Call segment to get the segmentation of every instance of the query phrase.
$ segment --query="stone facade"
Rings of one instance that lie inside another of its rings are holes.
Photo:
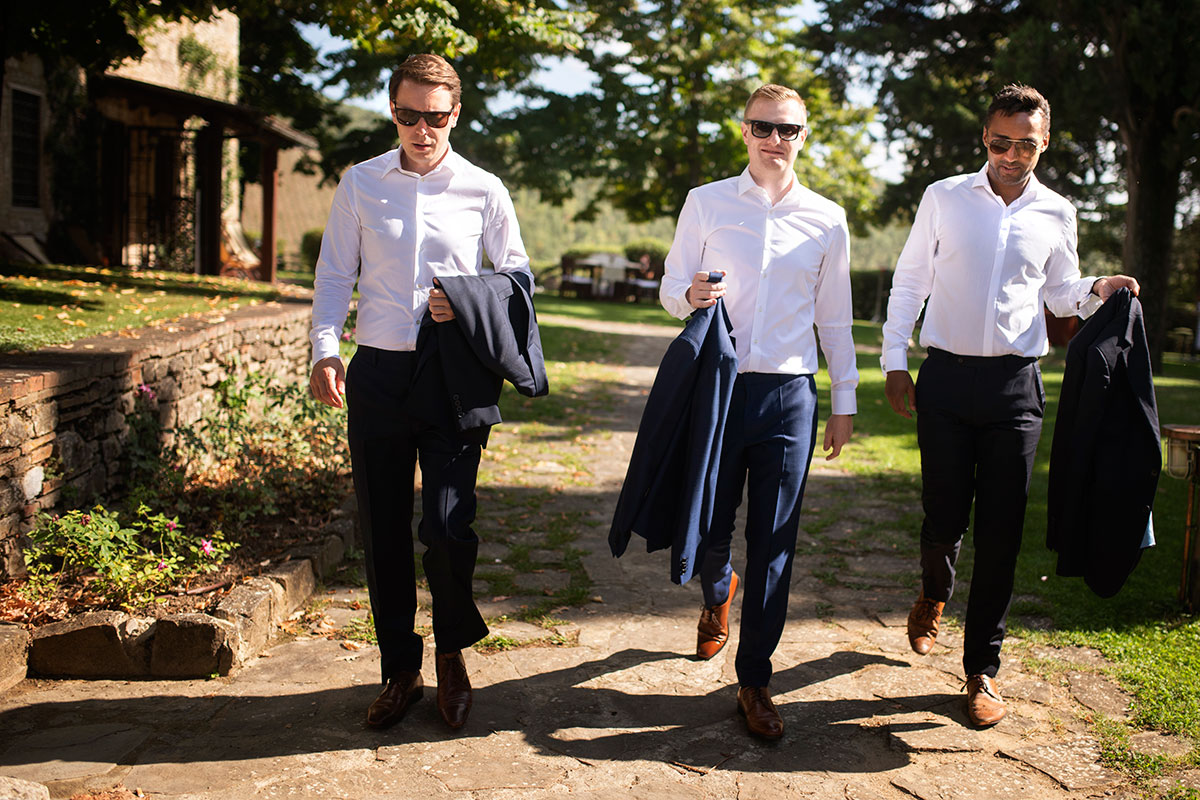
[[[173,431],[196,423],[212,399],[215,386],[227,377],[265,370],[283,380],[303,380],[307,374],[310,305],[285,301],[244,308],[223,318],[189,318],[155,328],[142,329],[129,336],[96,337],[27,354],[0,356],[0,579],[24,573],[21,538],[31,528],[38,511],[56,508],[69,497],[75,507],[95,498],[118,494],[127,476],[128,415],[133,411],[137,389],[144,384],[154,391],[160,422],[169,441]]]
[[[218,11],[211,20],[200,22],[159,23],[144,39],[145,55],[139,60],[127,60],[111,70],[112,74],[208,97],[225,102],[238,102],[239,20],[231,11]]]

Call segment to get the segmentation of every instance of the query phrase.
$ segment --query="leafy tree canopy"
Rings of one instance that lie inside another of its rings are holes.
[[[992,95],[1006,83],[1021,82],[1040,88],[1052,103],[1052,148],[1044,155],[1038,176],[1078,204],[1087,219],[1109,228],[1091,241],[1101,245],[1123,221],[1122,270],[1140,279],[1155,359],[1159,359],[1165,337],[1171,254],[1177,212],[1200,157],[1200,61],[1194,57],[1200,33],[1200,3],[1157,0],[971,0],[949,4],[932,0],[824,0],[825,22],[805,33],[804,42],[824,55],[823,65],[837,88],[859,79],[878,86],[881,115],[890,136],[904,143],[909,157],[903,182],[888,189],[882,207],[884,218],[911,212],[928,182],[979,167],[985,158],[980,140],[982,117]]]

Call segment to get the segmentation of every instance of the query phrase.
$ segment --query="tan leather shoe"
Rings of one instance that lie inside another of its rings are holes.
[[[388,680],[382,692],[367,710],[366,725],[371,728],[380,729],[389,727],[400,721],[410,707],[423,696],[423,680],[420,672],[404,672],[393,678]]]
[[[945,604],[925,598],[923,592],[910,611],[907,622],[907,632],[911,648],[919,655],[926,655],[931,651],[939,631],[939,626]]]
[[[770,740],[777,740],[783,736],[783,725],[782,720],[771,699],[767,688],[740,686],[737,695],[738,713],[745,718],[749,733],[759,738]]]
[[[968,717],[974,725],[982,727],[994,725],[1006,716],[1007,710],[1004,702],[993,679],[985,674],[976,674],[968,677],[966,683]]]
[[[709,660],[722,650],[729,638],[728,620],[730,607],[739,583],[738,575],[734,571],[731,578],[727,600],[722,604],[703,607],[698,625],[698,634],[696,655],[699,660]]]
[[[437,704],[439,712],[448,726],[454,729],[461,728],[466,722],[472,703],[472,692],[464,660],[461,651],[450,653],[436,653],[437,693]]]

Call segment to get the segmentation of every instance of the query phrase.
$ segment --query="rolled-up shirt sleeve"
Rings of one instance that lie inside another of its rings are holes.
[[[674,238],[665,261],[664,275],[660,284],[660,300],[665,310],[676,318],[685,319],[695,310],[687,300],[686,295],[695,274],[701,267],[704,248],[704,236],[701,229],[699,203],[695,200],[694,192],[689,192],[677,222]]]
[[[323,236],[315,273],[312,321],[310,340],[312,347],[312,364],[339,353],[340,334],[345,321],[359,272],[361,240],[360,221],[353,202],[353,177],[349,172],[339,184],[334,197],[328,221]]]
[[[856,414],[856,389],[859,379],[857,369],[852,327],[853,312],[849,263],[849,229],[844,219],[831,229],[829,247],[822,262],[815,291],[814,320],[820,345],[825,357],[831,384],[831,412],[836,415]]]

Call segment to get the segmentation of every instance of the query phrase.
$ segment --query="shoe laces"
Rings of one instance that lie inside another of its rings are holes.
[[[926,625],[930,625],[937,621],[939,617],[936,601],[925,598],[919,598],[915,605],[914,616],[918,622]]]
[[[969,692],[971,682],[976,679],[979,684],[979,691],[998,702],[1003,702],[999,695],[994,691],[993,679],[984,674],[978,674],[969,676],[963,680],[963,689]]]

